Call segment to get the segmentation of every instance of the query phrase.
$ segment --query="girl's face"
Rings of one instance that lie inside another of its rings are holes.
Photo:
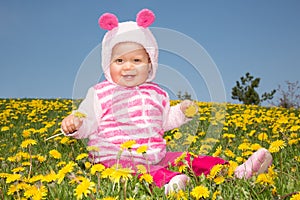
[[[112,52],[110,68],[110,74],[113,81],[117,84],[121,86],[130,87],[138,86],[146,81],[151,70],[151,65],[149,57],[146,51],[143,46],[137,43],[131,42],[123,42],[118,44],[113,47]]]

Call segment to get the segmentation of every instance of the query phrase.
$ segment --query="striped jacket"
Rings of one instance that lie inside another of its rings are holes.
[[[180,126],[187,121],[180,109],[180,105],[170,107],[168,94],[156,84],[150,82],[134,87],[122,87],[107,81],[104,81],[90,88],[86,97],[79,107],[78,111],[86,114],[87,118],[84,119],[83,124],[77,132],[70,135],[79,139],[84,138],[88,138],[88,145],[97,147],[98,151],[90,151],[90,157],[91,161],[96,163],[100,162],[109,166],[113,165],[117,161],[126,165],[126,163],[143,164],[156,164],[165,156],[166,150],[166,143],[163,137],[164,132]],[[130,151],[126,150],[120,152],[120,145],[129,140],[135,140],[136,143]],[[147,151],[145,155],[136,152],[136,149],[143,145],[147,145]]]

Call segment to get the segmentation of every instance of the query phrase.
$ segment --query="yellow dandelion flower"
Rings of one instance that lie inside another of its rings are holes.
[[[211,179],[217,176],[219,172],[223,169],[223,165],[219,164],[216,165],[211,168],[213,169],[211,169],[209,174],[208,177],[209,178]]]
[[[87,148],[87,151],[93,151],[97,152],[100,151],[100,148],[96,146],[87,146],[86,150]]]
[[[251,151],[246,151],[242,153],[243,158],[244,157],[247,157],[253,154],[253,152]]]
[[[57,174],[58,184],[59,184],[63,181],[66,174],[72,172],[75,165],[76,167],[76,164],[72,161],[70,162],[60,170],[59,171]]]
[[[76,158],[76,160],[81,160],[88,157],[88,154],[86,153],[83,153],[79,154]]]
[[[85,162],[85,164],[84,164],[86,169],[91,169],[89,168],[93,165],[89,162]]]
[[[175,159],[174,164],[177,165],[181,162],[184,161],[185,157],[186,159],[187,153],[188,152],[183,152],[179,157]]]
[[[19,189],[17,185],[13,184],[11,185],[10,185],[8,190],[7,195],[13,195],[14,193],[19,191]]]
[[[148,147],[145,145],[140,146],[139,148],[137,148],[136,152],[142,154],[146,153]]]
[[[22,136],[25,138],[26,138],[30,137],[31,133],[27,130],[25,130],[22,132]]]
[[[113,168],[113,170],[111,174],[110,175],[111,180],[116,183],[120,182],[121,179],[126,180],[130,179],[131,177],[132,179],[132,174],[134,171],[128,168],[117,168],[119,169]]]
[[[106,168],[102,171],[101,176],[101,178],[106,178],[110,177],[111,173],[112,174],[114,170],[113,168]]]
[[[189,153],[193,158],[197,158],[198,156],[198,155],[192,152],[189,152]]]
[[[238,148],[240,150],[244,151],[249,150],[250,144],[248,143],[243,143],[239,145]]]
[[[32,164],[29,162],[22,162],[21,165],[24,166],[30,166]]]
[[[54,149],[49,151],[50,156],[56,159],[60,159],[62,157],[60,152],[58,152],[58,151]]]
[[[41,185],[43,186],[38,186],[32,185],[34,186],[31,186],[25,190],[24,195],[27,199],[28,198],[32,197],[33,200],[37,200],[44,199],[45,196],[47,196],[48,190],[45,186]]]
[[[38,175],[34,176],[29,179],[29,183],[33,183],[39,181],[43,179],[43,175]]]
[[[216,150],[213,154],[212,156],[215,157],[217,157],[221,154],[222,150],[222,146],[220,146],[222,145],[218,146]]]
[[[37,155],[35,158],[41,163],[46,161],[46,157],[45,156]]]
[[[182,190],[177,191],[175,193],[175,191],[168,194],[168,199],[181,200],[188,200],[187,195],[187,193]]]
[[[27,148],[29,145],[33,145],[37,144],[36,140],[30,139],[26,139],[28,140],[24,140],[21,144],[22,149],[23,148]]]
[[[256,130],[251,130],[249,134],[247,135],[251,137],[256,133]]]
[[[66,165],[66,162],[64,161],[62,161],[57,164],[55,165],[58,167]]]
[[[299,130],[300,128],[300,126],[298,125],[293,125],[290,129],[290,131],[295,132]]]
[[[264,185],[274,185],[274,181],[272,177],[269,176],[269,174],[263,173],[258,175],[256,181],[254,182]]]
[[[263,147],[259,144],[258,143],[254,143],[253,145],[252,143],[250,149],[253,151],[257,151],[259,149]]]
[[[3,126],[1,129],[1,132],[7,131],[11,129],[7,126]]]
[[[212,200],[216,200],[219,195],[221,195],[221,191],[216,191],[213,193]]]
[[[23,167],[18,167],[11,170],[13,172],[21,172],[25,170],[25,168]]]
[[[185,114],[186,117],[191,118],[195,116],[197,114],[198,110],[197,106],[193,104],[191,105],[186,109],[184,114]]]
[[[294,145],[299,143],[299,139],[290,139],[288,142],[289,145]]]
[[[118,197],[105,197],[100,200],[118,200]]]
[[[244,162],[245,159],[242,157],[236,157],[235,161],[236,160],[239,164],[240,163]]]
[[[189,134],[187,138],[186,138],[184,143],[182,144],[184,145],[188,145],[192,144],[196,142],[198,138],[198,136],[190,135]]]
[[[60,142],[62,144],[67,144],[70,139],[68,138],[70,137],[63,137]]]
[[[78,118],[86,118],[87,116],[87,115],[78,111],[76,111],[75,113],[74,111],[74,116]]]
[[[202,198],[208,198],[210,194],[210,193],[207,187],[203,186],[198,186],[194,188],[193,188],[191,192],[191,195],[197,200],[201,199]]]
[[[300,192],[299,192],[297,194],[291,195],[293,196],[289,199],[292,200],[300,200]]]
[[[153,178],[150,174],[146,173],[147,174],[142,174],[139,179],[140,181],[144,181],[143,180],[149,184],[151,184],[153,182]]]
[[[272,165],[268,168],[268,175],[272,178],[276,178],[277,177],[277,173],[274,171],[274,167],[276,166]]]
[[[143,165],[138,165],[136,166],[138,173],[144,174],[147,173],[147,170],[145,166]]]
[[[272,191],[272,195],[274,196],[277,195],[277,189],[274,185],[271,191]],[[299,198],[299,200],[300,200],[300,199]]]
[[[235,155],[230,149],[226,149],[224,152],[226,156],[231,157],[229,158],[234,158],[235,156]]]
[[[179,132],[174,133],[174,139],[178,140],[182,137],[182,133],[178,131]]]
[[[221,136],[224,138],[232,139],[236,137],[234,134],[231,134],[227,133],[226,135],[226,133]]]
[[[120,149],[131,149],[136,143],[136,141],[134,140],[129,140],[127,141],[123,143],[122,143],[120,147],[122,148]]]
[[[258,134],[257,138],[261,141],[265,141],[269,138],[268,137],[267,133],[262,133]]]
[[[235,169],[238,167],[238,163],[233,161],[229,161],[228,174],[229,177],[232,177],[234,174]]]
[[[105,166],[101,164],[96,164],[92,166],[90,170],[92,175],[95,175],[96,172],[100,172],[104,170],[105,168]]]
[[[214,178],[214,182],[218,185],[224,182],[225,180],[226,179],[222,176],[217,176],[219,177]]]
[[[291,136],[289,137],[294,139],[298,138],[298,134],[296,133],[292,133],[289,135]]]
[[[21,179],[22,175],[20,174],[7,174],[6,179],[6,183],[9,183],[14,182]]]
[[[180,165],[178,169],[180,171],[178,172],[182,172],[181,173],[186,171],[187,169],[187,165],[183,164],[185,165]]]
[[[57,176],[55,172],[54,172],[52,169],[50,173],[43,176],[42,181],[45,182],[49,183],[55,181]]]
[[[91,193],[95,186],[95,183],[86,178],[84,178],[80,184],[74,189],[74,193],[77,199],[81,199],[84,197],[82,196],[89,197],[87,196]]]
[[[201,136],[199,137],[204,136],[206,135],[206,132],[202,131],[203,132],[198,132],[198,136]]]
[[[275,141],[270,144],[269,151],[272,153],[278,152],[286,146],[285,141],[281,140],[277,140]]]

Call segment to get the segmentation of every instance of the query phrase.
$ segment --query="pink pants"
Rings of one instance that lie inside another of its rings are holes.
[[[175,172],[167,169],[170,163],[174,166],[174,161],[180,156],[182,155],[182,152],[167,152],[166,155],[163,160],[161,160],[158,164],[150,166],[150,174],[152,175],[153,179],[153,180],[158,187],[162,187],[163,186],[167,183],[175,176],[181,173],[179,172]],[[188,153],[185,159],[188,163],[190,163],[192,168],[193,172],[198,176],[202,174],[207,175],[210,171],[212,167],[218,164],[225,164],[228,162],[218,157],[206,156],[197,156],[199,157],[193,159],[191,164],[190,162],[190,153],[189,155]]]
[[[154,165],[150,165],[150,174],[152,175],[154,183],[157,185],[155,186],[161,187],[168,183],[173,177],[181,173],[179,172],[172,171],[168,169],[169,165],[170,164],[174,166],[175,159],[182,155],[182,152],[167,152],[164,158],[158,163]],[[198,176],[202,174],[206,175],[210,173],[211,168],[217,164],[225,164],[228,162],[218,157],[206,156],[199,156],[195,158],[190,163],[190,154],[187,154],[186,158],[185,159],[191,166],[194,173]],[[109,167],[115,164],[115,160],[112,160],[105,163],[101,163],[103,164],[107,167]],[[132,166],[132,162],[131,164],[129,160],[128,162],[121,162],[120,164],[124,167]],[[148,166],[145,167],[148,168]]]

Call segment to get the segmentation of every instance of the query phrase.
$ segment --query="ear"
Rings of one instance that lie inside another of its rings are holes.
[[[112,30],[113,28],[118,27],[118,19],[114,14],[108,13],[104,13],[100,18],[99,16],[98,23],[99,25],[102,29],[107,30]]]
[[[146,28],[150,26],[155,20],[155,16],[153,12],[151,10],[147,9],[144,9],[142,10],[138,13],[136,17],[136,21],[139,27],[140,26]]]

